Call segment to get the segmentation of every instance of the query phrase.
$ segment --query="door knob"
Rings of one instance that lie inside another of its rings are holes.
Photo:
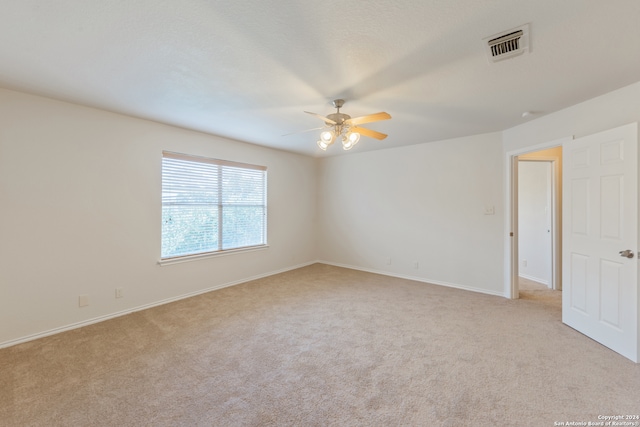
[[[628,258],[633,258],[634,256],[634,252],[630,250],[619,251],[620,256]]]

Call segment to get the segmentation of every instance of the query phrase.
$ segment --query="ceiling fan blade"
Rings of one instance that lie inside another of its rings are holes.
[[[314,116],[319,118],[325,122],[330,124],[334,125],[338,124],[336,122],[328,118],[312,112],[304,111],[306,113]]]
[[[354,126],[353,131],[365,136],[373,138],[380,140],[385,139],[388,135],[379,132],[364,128],[359,127],[355,127]]]
[[[323,127],[314,128],[291,133],[280,135],[283,136],[287,136],[304,133],[322,129],[325,129],[324,125]]]
[[[352,125],[356,125],[384,120],[391,119],[391,117],[388,113],[384,112],[380,112],[378,113],[372,114],[364,116],[353,118],[346,120],[345,123]]]

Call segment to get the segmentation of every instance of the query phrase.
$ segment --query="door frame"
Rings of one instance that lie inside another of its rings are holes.
[[[519,289],[518,285],[519,273],[518,226],[518,156],[525,154],[561,146],[575,138],[571,136],[507,152],[504,163],[505,173],[505,233],[505,246],[504,296],[511,299],[519,299]],[[562,256],[560,245],[561,238],[559,221],[561,216],[558,211],[561,207],[562,198],[555,199],[559,193],[557,189],[558,184],[555,165],[553,173],[554,177],[553,194],[554,200],[552,250],[552,279],[554,288],[561,288],[561,276]]]

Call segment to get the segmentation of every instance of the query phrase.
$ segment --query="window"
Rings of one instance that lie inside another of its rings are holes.
[[[168,152],[163,152],[162,171],[162,229],[161,258],[166,259],[199,254],[214,253],[233,249],[257,247],[266,245],[266,167],[198,157]]]

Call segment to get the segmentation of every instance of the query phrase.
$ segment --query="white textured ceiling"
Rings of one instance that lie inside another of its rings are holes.
[[[219,1],[207,0],[5,0],[0,3],[0,86],[101,108],[270,147],[312,155],[334,155],[344,153],[337,144],[324,154],[316,147],[317,132],[283,135],[323,125],[321,121],[303,113],[303,109],[325,115],[335,111],[329,102],[337,97],[348,100],[342,111],[354,117],[386,110],[393,119],[364,126],[390,135],[383,142],[364,137],[352,152],[414,144],[502,130],[640,80],[640,0],[326,0],[322,1],[290,0]],[[482,39],[526,23],[531,27],[531,54],[495,63],[488,62]],[[535,112],[528,119],[520,117],[525,110]]]

